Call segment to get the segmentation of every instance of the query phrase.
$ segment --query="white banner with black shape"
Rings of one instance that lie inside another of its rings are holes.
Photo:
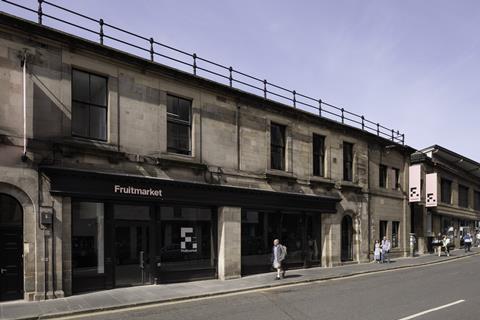
[[[438,192],[437,177],[437,173],[426,174],[426,207],[433,207],[437,206],[437,196]]]
[[[409,167],[409,202],[419,202],[421,199],[421,165],[417,164],[419,165],[413,165]]]

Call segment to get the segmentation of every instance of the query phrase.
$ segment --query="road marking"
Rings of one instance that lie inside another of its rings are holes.
[[[443,309],[466,301],[464,300],[460,300],[447,304],[434,308],[423,311],[406,317],[399,319],[400,320],[408,320],[416,318],[425,314],[426,314]]]

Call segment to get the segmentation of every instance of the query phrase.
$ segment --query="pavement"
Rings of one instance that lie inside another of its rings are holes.
[[[122,309],[143,306],[185,301],[207,297],[220,296],[237,293],[248,292],[262,289],[287,287],[296,284],[309,283],[323,280],[340,279],[365,274],[372,274],[395,269],[409,269],[423,266],[434,265],[468,256],[480,255],[480,248],[473,248],[471,253],[466,253],[462,250],[454,250],[450,257],[431,255],[424,255],[412,258],[397,258],[389,264],[366,263],[362,264],[352,264],[330,268],[317,268],[290,270],[285,279],[275,282],[273,273],[253,275],[226,281],[216,280],[209,280],[181,283],[143,286],[108,290],[76,295],[64,298],[35,302],[16,301],[0,303],[0,319],[45,319],[78,315],[80,319],[84,315],[90,318],[90,314],[100,311]]]

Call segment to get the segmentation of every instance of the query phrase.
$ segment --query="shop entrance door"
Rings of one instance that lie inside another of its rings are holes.
[[[352,218],[349,216],[344,216],[342,220],[341,229],[341,261],[353,261],[353,227]]]
[[[114,271],[115,287],[120,287],[133,286],[151,283],[150,256],[150,207],[146,206],[136,206],[114,205],[114,241]]]
[[[23,298],[23,227],[23,211],[17,200],[9,196],[0,194],[0,301],[19,299]]]

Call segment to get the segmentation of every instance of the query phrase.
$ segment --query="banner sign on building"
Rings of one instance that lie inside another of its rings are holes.
[[[419,165],[413,165],[409,167],[409,202],[419,202],[421,199],[421,165],[417,164]]]
[[[437,193],[438,188],[437,181],[437,173],[426,174],[426,207],[432,207],[437,206]]]

